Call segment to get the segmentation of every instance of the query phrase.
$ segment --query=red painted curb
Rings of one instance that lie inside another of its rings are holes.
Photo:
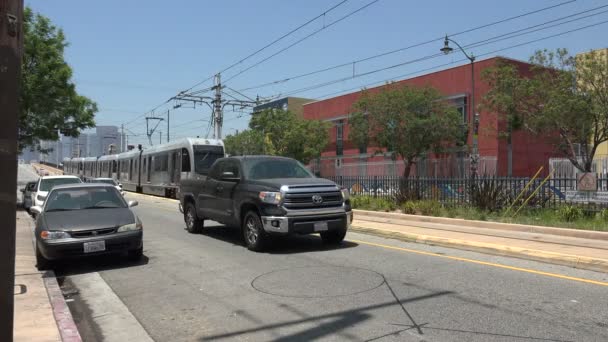
[[[43,277],[44,282],[50,302],[52,307],[55,320],[63,342],[81,342],[82,340],[67,304],[60,288],[57,282],[55,275],[53,271],[47,271]]]

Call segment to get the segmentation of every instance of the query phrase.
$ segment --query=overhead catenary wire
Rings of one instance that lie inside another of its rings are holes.
[[[279,37],[250,54],[236,62],[230,65],[219,71],[219,73],[225,72],[231,69],[263,51],[303,28],[334,10],[347,2],[349,0],[342,0],[342,1],[331,7],[320,14],[302,24],[288,32]],[[183,91],[180,93],[185,93],[213,79],[215,75],[214,74]]]
[[[406,65],[427,60],[441,56],[443,56],[443,53],[438,53],[418,58],[404,62],[358,74],[329,81],[279,94],[274,97],[288,96],[307,91],[316,89],[337,83],[369,75]],[[540,29],[535,30],[519,34],[507,36],[503,35],[496,36],[491,39],[488,39],[463,46],[463,48],[469,48],[478,47],[517,37],[522,35],[540,31]],[[586,26],[580,28],[549,36],[545,38],[541,38],[541,40],[547,39],[599,25],[605,23],[606,21]],[[499,39],[493,39],[498,37],[502,37]],[[550,26],[555,28],[556,25]]]
[[[287,82],[293,80],[333,70],[375,59],[429,44],[438,41],[443,40],[444,36],[417,43],[404,47],[392,50],[378,54],[347,62],[316,70],[288,77],[273,81],[247,87],[240,89],[241,92]],[[453,37],[510,21],[565,5],[577,1],[575,0],[572,0],[545,7],[489,23],[478,26],[458,32],[447,35]],[[603,5],[589,10],[566,16],[560,19],[574,16],[608,6],[608,5]]]
[[[381,0],[374,0],[361,7],[330,23],[325,25],[321,28],[316,30],[282,49],[248,67],[227,79],[225,82],[228,82],[248,71],[257,66],[263,63],[285,51],[309,38],[326,29],[350,17],[363,10],[380,1]]]

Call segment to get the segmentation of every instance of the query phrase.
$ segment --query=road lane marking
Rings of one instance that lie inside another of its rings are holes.
[[[416,250],[380,244],[358,240],[349,240],[349,241],[362,244],[395,250],[423,255],[438,257],[459,261],[473,263],[488,266],[522,272],[546,276],[556,278],[580,282],[603,286],[608,286],[608,282],[597,281],[593,280],[568,276],[554,273],[546,272],[523,268],[511,266],[488,262],[460,257],[443,255],[435,253]],[[148,203],[151,206],[170,211],[174,211],[170,209]],[[151,196],[139,194],[146,197],[150,197]],[[164,197],[159,199],[165,199]],[[165,200],[171,200],[170,198]]]
[[[443,255],[431,252],[428,252],[405,248],[381,244],[357,240],[348,240],[351,242],[378,247],[412,253],[448,259],[465,262],[473,263],[488,266],[512,270],[522,272],[546,276],[556,278],[586,283],[608,287],[608,282],[597,281],[593,280],[568,276],[554,273],[546,272],[523,268],[505,265],[477,260],[453,256]]]

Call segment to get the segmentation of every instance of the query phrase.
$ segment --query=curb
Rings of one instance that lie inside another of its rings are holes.
[[[574,268],[589,270],[606,273],[608,273],[608,260],[591,258],[550,252],[506,246],[486,243],[482,243],[424,235],[410,234],[400,232],[396,232],[364,227],[353,225],[350,230],[354,232],[361,233],[408,242],[412,242],[478,252],[495,255],[511,257],[573,267]]]
[[[43,277],[44,282],[53,312],[54,317],[63,342],[81,342],[82,340],[62,292],[59,286],[54,271],[47,271]]]
[[[587,239],[600,240],[604,240],[608,241],[608,232],[583,230],[567,228],[548,227],[540,226],[505,223],[484,221],[467,220],[463,219],[450,218],[415,215],[370,211],[354,209],[354,213],[359,217],[372,217],[404,221],[443,224],[477,228],[491,229],[513,231],[553,235]]]

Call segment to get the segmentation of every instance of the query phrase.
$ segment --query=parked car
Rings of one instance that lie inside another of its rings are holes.
[[[38,206],[31,207],[31,211],[37,214],[35,233],[37,267],[41,270],[49,268],[52,260],[110,253],[127,253],[130,259],[140,259],[143,254],[143,228],[141,220],[129,209],[138,204],[135,200],[127,203],[113,185],[97,184],[72,184],[57,186],[52,189],[42,207]]]
[[[111,178],[88,178],[87,181],[89,183],[98,183],[109,184],[113,186],[124,196],[124,193],[122,184]]]
[[[82,183],[79,177],[73,176],[44,176],[39,179],[36,185],[35,192],[32,193],[32,197],[31,201],[34,206],[42,207],[49,191],[56,186],[65,184]]]
[[[30,182],[26,183],[25,187],[20,190],[22,193],[22,204],[24,209],[28,211],[29,211],[29,209],[32,205],[32,193],[35,192],[37,181],[32,181],[34,182]]]
[[[344,238],[353,218],[348,190],[342,189],[334,182],[324,179],[317,178],[300,163],[290,158],[263,156],[235,157],[218,159],[211,168],[208,176],[197,179],[182,180],[180,187],[180,209],[184,214],[187,230],[192,233],[201,232],[207,218],[227,225],[240,227],[246,244],[250,250],[261,251],[266,247],[270,235],[304,234],[319,233],[324,243],[339,244]]]

